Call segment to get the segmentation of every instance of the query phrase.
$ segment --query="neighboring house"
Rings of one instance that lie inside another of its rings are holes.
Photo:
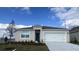
[[[71,41],[75,40],[75,39],[79,41],[79,26],[75,27],[70,30],[70,39]]]
[[[38,25],[34,26],[26,28],[17,29],[17,30],[15,34],[15,41],[18,41],[16,42],[21,41],[30,41],[43,42],[44,43],[46,41],[61,42],[69,42],[69,31],[66,29],[62,28],[58,28],[54,27],[44,26],[43,26]]]

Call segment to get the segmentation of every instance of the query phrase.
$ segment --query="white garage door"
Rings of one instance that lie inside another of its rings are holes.
[[[65,33],[46,33],[45,36],[45,41],[49,41],[62,42],[66,42],[66,37]]]

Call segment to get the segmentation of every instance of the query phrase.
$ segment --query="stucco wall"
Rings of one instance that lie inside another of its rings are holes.
[[[35,39],[34,40],[35,35],[34,37],[34,31],[32,30],[23,30],[19,31],[16,32],[15,37],[15,41],[32,41],[30,40],[34,41]],[[30,31],[28,32],[30,32],[29,37],[30,38],[23,39],[21,38],[21,31]]]

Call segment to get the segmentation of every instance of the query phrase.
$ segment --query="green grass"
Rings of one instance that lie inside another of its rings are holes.
[[[10,43],[2,43],[4,44],[0,44],[0,51],[13,51],[11,50],[16,49],[16,51],[49,51],[47,46],[44,44],[29,44],[25,43],[27,44],[17,43],[18,44],[12,43],[14,44]]]

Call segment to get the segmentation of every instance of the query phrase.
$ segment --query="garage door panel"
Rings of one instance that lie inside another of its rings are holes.
[[[50,41],[61,42],[65,42],[65,37],[66,37],[64,33],[59,34],[61,33],[45,33],[45,41]]]

